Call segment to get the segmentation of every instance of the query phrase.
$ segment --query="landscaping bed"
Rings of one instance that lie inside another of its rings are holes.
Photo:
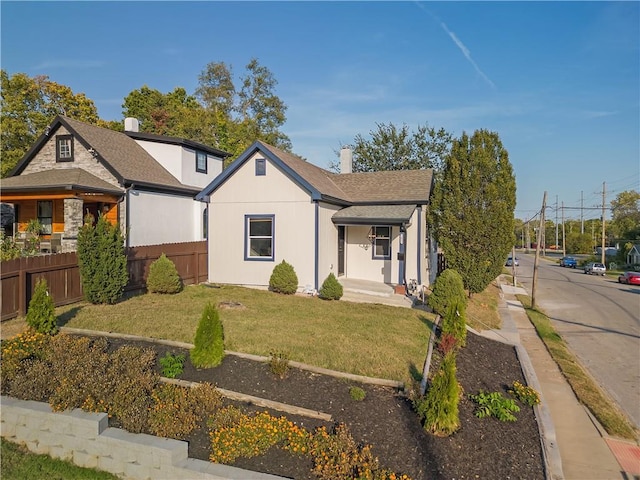
[[[475,404],[467,397],[480,391],[505,393],[514,381],[525,382],[514,348],[470,333],[467,338],[467,346],[458,353],[457,376],[463,390],[459,408],[461,428],[452,436],[439,438],[424,431],[407,397],[392,388],[361,384],[343,379],[292,368],[283,380],[271,372],[267,364],[228,354],[220,366],[209,369],[195,369],[188,360],[188,352],[175,347],[155,343],[109,338],[110,348],[114,349],[126,344],[153,348],[161,359],[167,352],[186,355],[185,369],[178,379],[196,382],[210,382],[221,388],[330,414],[332,421],[324,421],[270,410],[271,415],[282,416],[309,430],[325,425],[329,430],[337,422],[346,424],[356,442],[369,445],[382,466],[415,479],[488,478],[545,479],[544,465],[538,428],[532,407],[522,405],[515,422],[502,422],[494,418],[479,419],[474,414]],[[272,447],[266,454],[251,458],[239,458],[233,465],[243,468],[299,479],[316,478],[311,472],[313,465],[308,457],[296,456]],[[209,461],[212,446],[205,424],[188,436],[189,456]],[[367,393],[363,401],[351,398],[349,388],[357,385]],[[265,408],[242,404],[249,411],[265,411]],[[237,405],[241,403],[226,401]]]

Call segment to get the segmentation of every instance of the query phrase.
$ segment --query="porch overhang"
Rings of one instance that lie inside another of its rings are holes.
[[[332,222],[336,225],[388,225],[395,226],[408,225],[417,206],[414,203],[409,205],[357,205],[344,208],[338,211],[332,215]]]

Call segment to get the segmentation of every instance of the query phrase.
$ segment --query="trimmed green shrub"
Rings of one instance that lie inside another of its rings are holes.
[[[450,269],[446,269],[438,276],[434,284],[432,292],[427,301],[428,306],[436,313],[442,316],[445,316],[449,305],[456,302],[465,306],[467,301],[462,278],[457,271]]]
[[[424,429],[438,436],[448,436],[455,432],[460,426],[458,405],[459,401],[460,389],[456,376],[456,355],[454,350],[444,357],[439,369],[432,379],[430,387],[425,396],[416,401],[415,406],[418,414],[424,421]]]
[[[462,347],[466,346],[466,339],[467,333],[466,328],[465,309],[464,304],[461,304],[457,301],[455,301],[448,306],[442,323],[441,330],[442,334],[449,334],[455,338],[457,347]]]
[[[53,298],[49,294],[46,280],[42,278],[36,283],[32,298],[30,300],[26,317],[26,323],[38,332],[46,334],[55,334],[57,331],[55,309]]]
[[[298,285],[298,278],[292,265],[288,264],[284,259],[281,263],[275,266],[269,281],[269,286],[272,291],[285,294],[293,294],[297,291]]]
[[[209,303],[205,307],[196,332],[194,343],[194,347],[190,352],[190,358],[193,365],[197,368],[205,368],[214,367],[220,364],[224,357],[224,341],[223,328],[217,309],[213,304]]]
[[[356,401],[363,401],[366,397],[366,391],[360,387],[354,386],[349,388],[349,393],[351,398]]]
[[[162,255],[150,265],[147,281],[147,290],[152,293],[169,294],[174,294],[180,292],[183,286],[174,263],[162,252]]]
[[[343,295],[343,288],[333,273],[330,273],[323,283],[319,292],[319,297],[323,299],[332,300],[339,300]]]
[[[128,281],[127,258],[124,249],[124,238],[118,225],[112,225],[104,216],[99,215],[97,223],[93,226],[93,217],[88,214],[78,236],[78,247],[77,254],[83,289],[86,299],[95,304],[114,304],[119,300]]]

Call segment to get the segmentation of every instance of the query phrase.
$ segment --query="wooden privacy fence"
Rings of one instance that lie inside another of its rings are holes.
[[[0,282],[1,300],[0,317],[2,321],[25,314],[37,280],[41,278],[45,278],[56,307],[82,301],[83,297],[76,252],[58,254],[19,258],[1,263]],[[146,289],[146,280],[151,263],[164,253],[175,264],[179,275],[185,285],[201,283],[207,281],[207,258],[206,241],[134,247],[127,249],[129,281],[124,291],[138,291]]]

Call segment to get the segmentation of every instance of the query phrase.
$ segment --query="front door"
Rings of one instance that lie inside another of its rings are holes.
[[[345,226],[338,226],[338,276],[344,275],[345,251]]]

